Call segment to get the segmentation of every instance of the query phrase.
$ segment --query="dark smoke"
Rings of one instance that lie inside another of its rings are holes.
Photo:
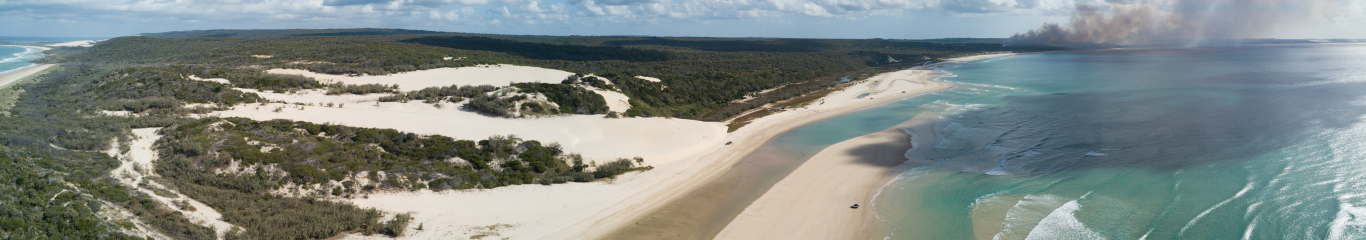
[[[1014,35],[1003,44],[1009,46],[1040,45],[1057,46],[1175,45],[1180,44],[1195,45],[1207,40],[1227,40],[1262,37],[1278,28],[1308,21],[1330,20],[1348,14],[1348,0],[1194,0],[1140,1],[1125,3],[1112,2],[1104,5],[1077,4],[1067,26],[1048,22],[1038,29]]]

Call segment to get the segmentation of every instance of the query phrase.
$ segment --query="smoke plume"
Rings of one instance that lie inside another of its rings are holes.
[[[1038,29],[1016,34],[1003,43],[1008,46],[1034,45],[1067,46],[1161,45],[1176,44],[1194,45],[1206,40],[1223,40],[1262,37],[1278,28],[1311,21],[1332,21],[1351,15],[1348,0],[1179,0],[1155,1],[1137,0],[1128,2],[1110,0],[1105,4],[1076,4],[1074,12],[1066,26],[1048,22]]]

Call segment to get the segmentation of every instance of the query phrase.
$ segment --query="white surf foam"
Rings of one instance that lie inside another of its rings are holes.
[[[1075,218],[1075,212],[1080,210],[1080,204],[1075,200],[1067,202],[1052,212],[1040,222],[1027,236],[1025,240],[1042,239],[1106,239],[1097,233],[1086,228],[1084,224]]]
[[[1020,239],[1025,236],[1042,220],[1046,218],[1046,214],[1062,205],[1067,199],[1059,196],[1051,195],[1033,195],[1031,194],[1024,197],[1007,211],[1006,216],[1002,224],[1002,230],[992,238],[997,240],[1006,239]]]
[[[1326,239],[1366,239],[1366,207],[1358,207],[1348,203],[1344,202],[1339,205],[1339,210],[1329,227],[1329,237]]]

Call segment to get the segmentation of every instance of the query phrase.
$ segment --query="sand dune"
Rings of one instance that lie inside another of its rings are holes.
[[[867,228],[872,210],[872,197],[891,168],[907,161],[904,153],[913,146],[935,141],[933,136],[917,133],[913,142],[910,128],[932,125],[937,114],[925,114],[886,130],[847,140],[830,146],[816,154],[754,202],[721,231],[716,239],[858,239],[858,230]],[[860,209],[850,209],[851,204],[861,204]]]
[[[412,239],[459,238],[487,234],[524,239],[544,238],[592,216],[668,177],[678,175],[701,155],[724,145],[726,129],[722,124],[681,119],[649,118],[608,119],[601,115],[577,115],[522,119],[494,118],[459,109],[455,104],[436,105],[417,102],[375,102],[378,98],[387,94],[354,95],[327,95],[321,90],[309,90],[286,93],[263,92],[249,89],[240,89],[280,103],[236,105],[232,110],[216,112],[202,116],[243,117],[259,120],[284,119],[362,127],[389,128],[422,134],[438,134],[464,139],[483,139],[493,135],[513,134],[524,139],[560,143],[568,150],[599,161],[640,156],[656,169],[642,173],[628,173],[610,182],[572,183],[551,186],[533,185],[510,186],[486,190],[450,191],[439,193],[429,191],[373,194],[366,198],[352,200],[359,206],[377,208],[391,213],[414,212],[415,223],[424,225],[423,231],[410,229],[408,235]],[[558,82],[570,74],[556,70],[503,65],[504,67],[443,69],[388,76],[347,77],[309,73],[296,70],[270,70],[275,73],[302,74],[322,80],[329,79],[350,84],[398,84],[403,91],[433,86],[484,84],[504,86],[513,82]],[[629,108],[628,97],[620,93],[589,88],[606,98],[612,111],[623,112]],[[384,238],[354,234],[345,237],[353,239]],[[495,231],[484,227],[494,226]]]
[[[74,41],[61,43],[51,44],[45,46],[58,47],[91,47],[96,43],[103,40],[83,40],[79,41]]]
[[[388,75],[372,76],[353,76],[333,75],[317,73],[296,69],[273,69],[266,71],[270,73],[303,75],[314,78],[325,82],[332,81],[350,84],[382,84],[387,85],[396,84],[400,85],[400,91],[412,91],[430,87],[441,87],[453,85],[482,85],[507,86],[512,83],[525,82],[559,83],[574,73],[558,70],[542,68],[501,64],[499,65],[484,65],[473,67],[449,68],[441,68]]]
[[[134,139],[130,143],[130,150],[124,154],[120,152],[116,142],[106,154],[120,160],[120,166],[111,171],[111,176],[118,180],[123,185],[134,188],[138,191],[150,196],[155,200],[182,214],[193,223],[212,228],[221,236],[229,230],[236,227],[222,220],[222,215],[212,208],[200,202],[180,194],[173,190],[167,190],[175,196],[165,196],[156,193],[147,187],[140,187],[144,183],[150,187],[165,189],[162,185],[145,177],[156,175],[152,168],[154,162],[157,158],[156,152],[152,149],[153,145],[160,136],[156,132],[159,128],[132,129]],[[185,201],[195,209],[182,209],[173,202]]]
[[[511,119],[490,117],[448,106],[439,108],[434,105],[414,101],[409,103],[385,102],[349,103],[341,107],[307,106],[273,103],[265,105],[253,104],[238,105],[231,110],[215,112],[205,116],[242,117],[260,120],[283,119],[321,123],[331,123],[357,127],[388,128],[422,134],[438,134],[463,139],[484,139],[491,136],[513,134],[524,139],[560,143],[567,151],[580,153],[586,157],[602,161],[623,157],[644,157],[647,164],[660,165],[679,160],[682,156],[706,149],[708,145],[721,143],[726,129],[722,124],[679,119],[641,118],[610,119],[599,115],[577,115],[522,119]],[[329,96],[314,93],[295,95],[293,100],[309,100],[321,102],[345,102],[344,97],[328,101]]]

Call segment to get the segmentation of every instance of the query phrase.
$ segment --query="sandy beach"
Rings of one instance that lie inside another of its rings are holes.
[[[752,203],[724,229],[718,234],[717,239],[857,239],[868,238],[864,234],[876,224],[871,202],[876,193],[889,178],[893,168],[907,162],[910,151],[922,150],[927,148],[912,148],[917,144],[928,144],[935,141],[931,128],[937,117],[937,113],[922,113],[914,118],[886,130],[847,140],[828,147],[812,157]],[[1004,53],[957,58],[942,63],[958,63],[1008,55]],[[854,204],[860,204],[862,208],[856,209],[849,208]]]
[[[0,87],[6,86],[15,82],[25,77],[42,71],[50,67],[54,66],[54,64],[42,64],[40,65],[36,65],[25,67],[2,73],[0,73]],[[43,47],[16,45],[0,45],[1,46],[6,46],[21,47],[33,49],[40,51],[50,50],[51,48]]]
[[[42,71],[50,67],[54,66],[54,64],[41,64],[43,65],[38,65],[26,67],[14,70],[0,75],[0,87],[4,87],[28,76]]]
[[[873,218],[871,201],[874,194],[883,184],[881,180],[887,177],[890,169],[906,162],[905,153],[915,145],[935,140],[933,137],[922,134],[913,136],[910,129],[931,125],[936,117],[935,113],[926,113],[889,129],[847,140],[830,146],[813,156],[748,207],[717,235],[716,239],[860,239],[858,230],[869,228],[869,218]],[[852,203],[861,205],[859,209],[851,209]]]
[[[710,161],[699,163],[685,175],[676,176],[676,181],[663,183],[649,195],[637,196],[626,201],[633,204],[622,204],[621,210],[609,212],[615,217],[606,217],[584,226],[591,228],[578,234],[586,238],[603,238],[616,233],[618,238],[628,239],[637,237],[674,239],[687,238],[693,234],[694,229],[678,229],[679,224],[686,226],[690,223],[668,222],[652,223],[643,219],[657,210],[691,193],[695,189],[716,179],[728,170],[738,161],[756,150],[771,138],[793,128],[812,122],[921,94],[951,88],[952,84],[933,81],[934,75],[932,69],[943,64],[959,63],[993,57],[1007,56],[1012,54],[991,54],[952,59],[939,63],[901,71],[880,74],[854,85],[833,93],[822,99],[822,103],[761,118],[730,134],[730,139],[735,141],[735,145],[720,149],[704,157]],[[858,173],[868,168],[844,168],[855,172],[824,171],[813,175],[844,176]],[[866,179],[869,185],[876,185],[891,166],[872,171],[878,173]],[[655,229],[630,229],[637,232],[620,232],[622,227],[643,224],[656,224]],[[794,173],[781,181],[794,181],[810,176],[798,176]],[[898,154],[906,152],[904,148],[898,152],[897,163],[906,161]],[[802,211],[802,209],[789,209],[773,208],[779,211]],[[697,221],[696,215],[692,218],[682,221]],[[866,187],[858,191],[868,192]]]

